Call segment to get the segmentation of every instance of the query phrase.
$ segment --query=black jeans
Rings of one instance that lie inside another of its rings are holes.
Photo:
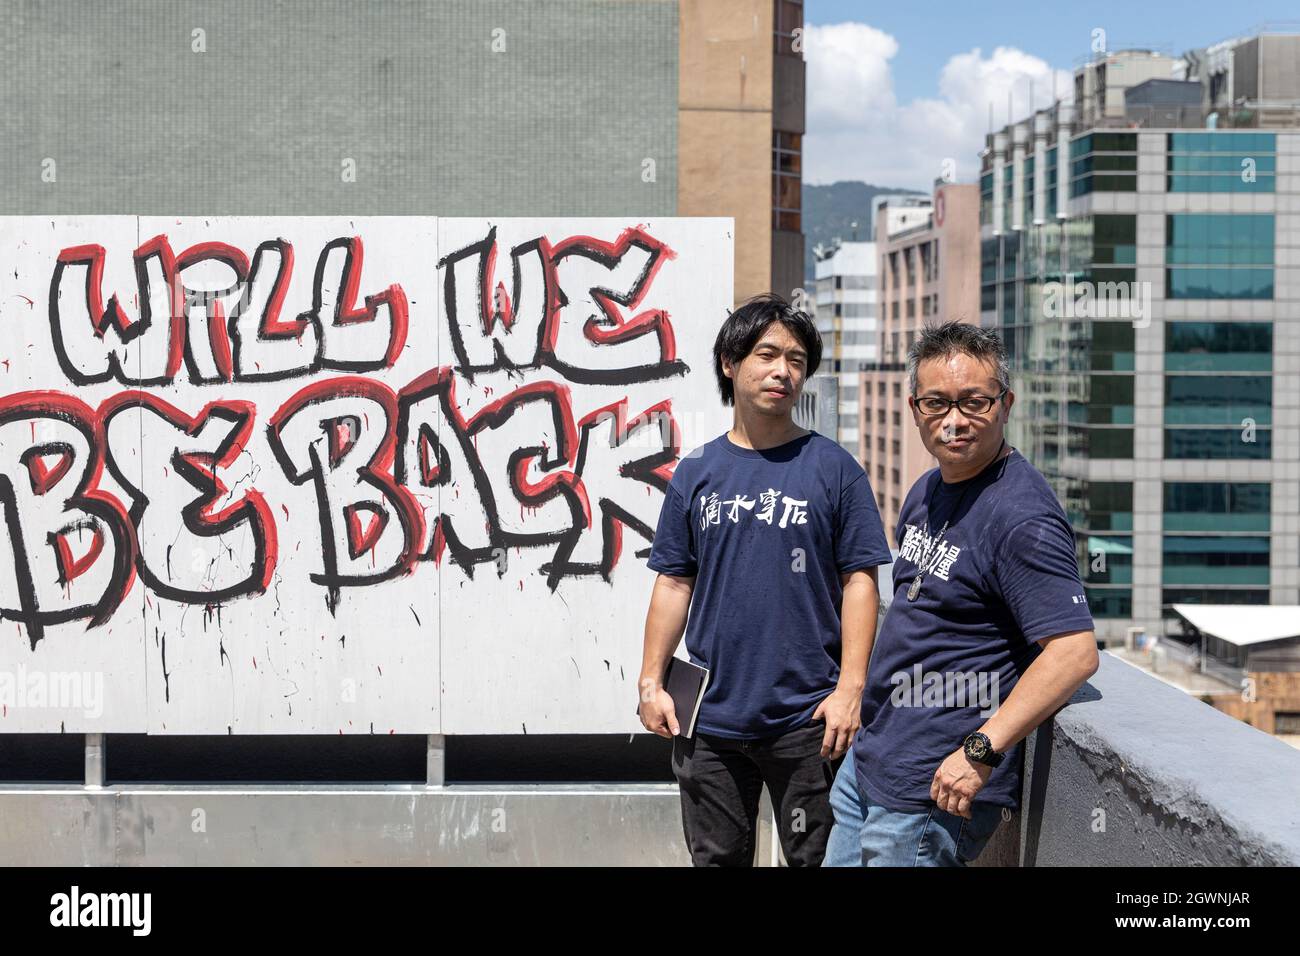
[[[762,786],[766,784],[772,797],[780,842],[789,867],[820,867],[833,822],[829,798],[840,760],[821,757],[820,750],[825,732],[825,720],[819,719],[785,734],[754,740],[736,740],[697,732],[693,739],[673,738],[673,768],[680,787],[684,835],[694,866],[752,866],[755,852],[757,818]]]

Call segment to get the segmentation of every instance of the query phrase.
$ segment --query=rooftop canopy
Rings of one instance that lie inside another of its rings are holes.
[[[1174,604],[1172,610],[1202,633],[1220,639],[1237,646],[1245,646],[1292,638],[1300,638],[1300,605],[1222,605]]]

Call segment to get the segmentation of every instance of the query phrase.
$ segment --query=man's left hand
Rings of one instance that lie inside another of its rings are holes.
[[[856,694],[846,690],[837,689],[820,703],[814,713],[812,719],[824,718],[826,725],[820,756],[837,759],[845,754],[851,745],[861,724],[861,693]]]

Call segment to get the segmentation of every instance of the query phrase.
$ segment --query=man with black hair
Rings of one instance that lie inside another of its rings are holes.
[[[1004,346],[995,331],[959,322],[927,326],[908,352],[909,403],[923,443],[939,465],[918,479],[902,504],[896,536],[901,551],[893,570],[894,594],[872,657],[860,730],[838,773],[832,796],[835,821],[824,866],[963,866],[977,859],[999,824],[1019,804],[1023,738],[1062,706],[1099,665],[1093,624],[1080,578],[1072,527],[1046,479],[1006,441],[1004,431],[1014,400]]]
[[[791,866],[820,866],[833,820],[828,800],[835,767],[855,737],[878,608],[876,567],[891,560],[872,489],[860,464],[833,440],[798,426],[791,417],[804,384],[820,364],[822,341],[810,317],[776,295],[763,295],[744,303],[723,323],[714,346],[714,368],[723,402],[734,407],[733,428],[679,460],[663,504],[648,564],[658,573],[645,625],[640,714],[644,727],[673,741],[673,769],[680,786],[684,834],[694,865],[752,866],[759,795],[765,783],[772,796],[782,848]],[[693,738],[680,736],[681,721],[663,684],[664,672],[684,631],[690,660],[711,670]]]

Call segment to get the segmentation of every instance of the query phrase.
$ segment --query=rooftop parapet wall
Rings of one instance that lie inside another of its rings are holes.
[[[1101,654],[1101,668],[1054,719],[1031,734],[1026,751],[1024,794],[1019,818],[996,833],[979,862],[985,865],[1074,866],[1300,865],[1300,751],[1226,715],[1109,654]]]

